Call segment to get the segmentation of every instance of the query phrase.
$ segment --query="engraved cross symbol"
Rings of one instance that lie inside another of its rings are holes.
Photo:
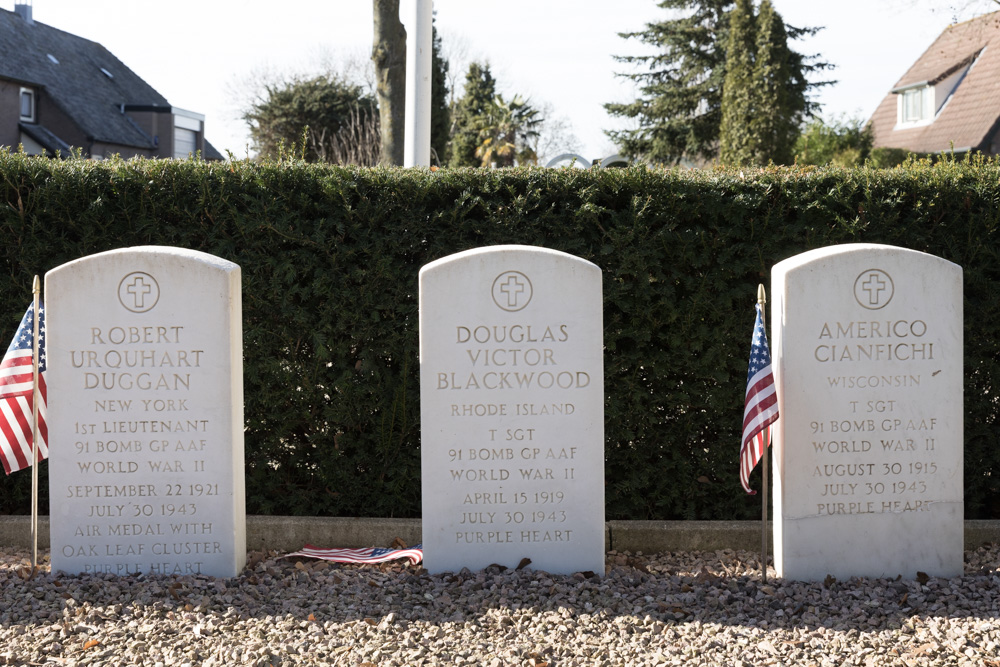
[[[886,283],[880,279],[878,275],[872,272],[866,282],[862,284],[862,289],[868,292],[870,305],[878,305],[880,298],[880,292],[887,289]]]
[[[516,276],[510,275],[505,283],[500,286],[500,291],[507,296],[507,304],[509,308],[514,308],[517,304],[518,296],[525,291],[525,285],[518,280]]]
[[[146,306],[144,304],[145,296],[153,291],[153,287],[146,283],[142,276],[136,276],[132,283],[127,286],[127,292],[133,296],[135,309],[142,309]]]

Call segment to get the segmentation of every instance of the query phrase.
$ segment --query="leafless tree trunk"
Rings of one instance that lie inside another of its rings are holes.
[[[406,32],[399,18],[399,0],[373,0],[374,18],[374,40],[372,58],[376,68],[377,90],[380,117],[381,147],[380,164],[399,166],[403,165],[404,147],[405,98],[406,74]]]

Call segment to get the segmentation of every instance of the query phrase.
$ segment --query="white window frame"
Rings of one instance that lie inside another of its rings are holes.
[[[921,126],[932,123],[936,117],[936,99],[937,91],[934,85],[924,84],[897,91],[898,99],[896,129],[902,129]]]
[[[20,87],[19,104],[20,120],[26,122],[32,123],[36,122],[37,111],[35,91],[30,88]],[[30,100],[30,113],[27,114],[23,113],[25,99]]]

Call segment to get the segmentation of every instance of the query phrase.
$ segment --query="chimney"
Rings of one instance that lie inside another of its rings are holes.
[[[27,25],[33,25],[32,8],[32,0],[17,0],[15,3],[14,10],[17,15],[24,19]]]

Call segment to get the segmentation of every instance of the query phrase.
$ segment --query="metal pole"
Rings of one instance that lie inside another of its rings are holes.
[[[763,441],[762,464],[762,540],[761,561],[762,583],[767,584],[768,535],[768,461],[769,455],[767,437]],[[761,320],[766,336],[766,324],[765,315],[766,293],[763,284],[758,285],[758,301],[761,311]]]
[[[38,530],[38,472],[39,434],[38,417],[39,395],[39,328],[40,282],[39,277],[35,274],[33,282],[33,329],[32,352],[33,378],[32,408],[33,416],[32,441],[31,528],[32,555],[31,564],[32,568],[31,577],[37,572]]]
[[[409,20],[405,21],[407,32],[407,67],[404,133],[404,167],[430,167],[430,126],[431,104],[432,42],[433,0],[411,0]]]

